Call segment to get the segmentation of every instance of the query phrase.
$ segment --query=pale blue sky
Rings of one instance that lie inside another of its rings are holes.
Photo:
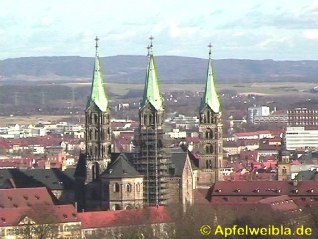
[[[211,42],[214,47],[214,58],[229,58],[291,60],[309,59],[318,61],[318,0],[186,0],[55,0],[0,0],[0,59],[16,57],[69,55],[94,56],[94,39],[97,34],[100,39],[100,56],[125,55],[146,55],[146,48],[149,36],[154,35],[154,51],[156,55],[177,55],[207,58],[208,49],[207,45]]]

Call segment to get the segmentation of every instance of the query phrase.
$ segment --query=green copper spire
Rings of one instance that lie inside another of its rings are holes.
[[[151,42],[149,46],[148,45],[148,50],[149,62],[148,62],[146,78],[143,99],[141,104],[141,108],[144,108],[148,103],[152,105],[157,111],[162,110],[163,110],[163,100],[160,94],[160,92],[158,82],[158,75],[152,50],[153,45],[152,44],[153,37],[150,37]]]
[[[213,112],[218,113],[220,110],[220,102],[217,93],[214,80],[213,65],[212,67],[211,50],[212,46],[213,45],[209,44],[209,58],[208,67],[206,84],[204,96],[201,103],[200,110],[202,110],[205,106],[209,106],[213,111]]]
[[[96,36],[95,42],[96,40],[96,52],[94,69],[93,78],[92,84],[90,97],[88,101],[87,108],[91,107],[94,103],[102,112],[106,112],[108,108],[108,99],[104,89],[104,83],[103,76],[101,70],[101,65],[99,57],[98,48],[98,40],[99,40]]]

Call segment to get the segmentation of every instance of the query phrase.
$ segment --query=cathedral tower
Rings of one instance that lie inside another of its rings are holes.
[[[104,82],[101,68],[101,64],[98,51],[98,39],[96,36],[96,52],[94,70],[92,82],[91,93],[87,103],[87,106],[85,111],[86,129],[86,154],[87,158],[86,163],[86,183],[98,180],[101,173],[106,170],[107,166],[110,161],[111,139],[110,111],[108,98],[104,88]]]
[[[148,63],[143,98],[140,106],[139,115],[140,125],[138,135],[139,155],[135,162],[136,169],[145,176],[144,181],[144,193],[145,205],[156,205],[165,204],[167,199],[167,183],[166,178],[168,175],[168,158],[162,149],[163,147],[163,141],[164,108],[163,99],[160,93],[158,82],[158,75],[152,48],[153,48],[152,42],[153,38],[151,37],[151,42],[148,48],[148,54],[149,58]]]
[[[215,84],[215,76],[214,74],[211,56],[211,43],[209,46],[209,55],[208,66],[206,84],[204,96],[201,100],[199,122],[200,120],[199,131],[200,142],[199,149],[200,153],[199,166],[199,171],[198,186],[209,186],[213,183],[221,179],[219,170],[222,166],[223,152],[222,125],[221,118],[220,103]]]

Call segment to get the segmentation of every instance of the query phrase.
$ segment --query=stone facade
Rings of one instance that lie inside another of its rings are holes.
[[[199,135],[200,139],[199,148],[200,158],[199,163],[198,182],[198,186],[208,186],[217,181],[222,179],[221,173],[218,171],[222,167],[223,153],[222,124],[221,121],[221,113],[214,113],[209,107],[205,107],[200,113],[200,118]]]
[[[128,209],[139,208],[143,208],[143,176],[138,178],[131,178],[113,179],[103,180],[104,199],[103,202],[107,202],[107,207],[111,210]]]
[[[111,139],[111,134],[110,117],[109,112],[102,112],[95,106],[87,109],[85,113],[86,125],[86,144],[87,166],[87,172],[86,183],[91,182],[98,179],[100,174],[106,170],[107,166],[110,161]]]

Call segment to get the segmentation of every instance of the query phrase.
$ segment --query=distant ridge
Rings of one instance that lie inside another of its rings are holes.
[[[218,83],[233,83],[256,82],[262,82],[266,81],[273,82],[295,81],[300,82],[317,82],[318,70],[318,61],[285,61],[263,60],[220,59],[222,60],[215,60],[215,70]],[[92,57],[66,56],[58,56],[54,57],[33,57],[13,58],[0,61],[0,77],[1,82],[10,84],[10,81],[20,80],[25,81],[30,80],[33,76],[44,81],[53,75],[55,80],[65,77],[69,79],[87,78],[91,78],[94,61]],[[169,56],[157,56],[156,60],[159,72],[160,82],[183,83],[201,83],[205,82],[207,63],[207,59],[189,57]],[[136,56],[118,55],[120,56],[102,57],[103,71],[106,76],[106,81],[124,83],[131,82],[140,83],[144,82],[147,56]]]

